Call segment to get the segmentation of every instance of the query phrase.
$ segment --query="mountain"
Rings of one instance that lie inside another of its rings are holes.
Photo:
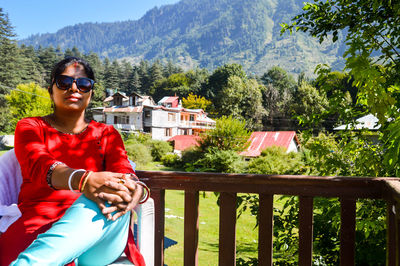
[[[187,69],[198,66],[213,69],[221,65],[234,62],[242,64],[248,73],[261,74],[272,66],[278,65],[295,75],[303,71],[311,75],[316,65],[322,63],[331,65],[334,69],[341,68],[343,64],[342,54],[344,50],[344,42],[331,43],[327,42],[320,45],[316,39],[302,33],[280,35],[280,23],[287,22],[301,11],[302,0],[183,0],[175,4],[149,10],[141,19],[134,21],[125,21],[110,23],[85,23],[63,28],[53,34],[46,34],[34,35],[20,42],[24,44],[36,46],[51,46],[64,49],[76,46],[79,50],[87,53],[91,51],[98,53],[102,57],[108,57],[112,59],[127,59],[134,63],[142,59],[151,60],[158,59],[165,60],[169,59]]]

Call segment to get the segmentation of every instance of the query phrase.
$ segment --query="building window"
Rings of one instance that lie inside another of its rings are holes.
[[[172,128],[166,128],[165,131],[165,136],[172,136]]]
[[[122,98],[120,97],[115,97],[114,100],[114,105],[118,105],[116,106],[122,105]]]
[[[129,116],[114,116],[114,124],[129,124]]]
[[[145,111],[144,112],[144,117],[146,118],[150,118],[151,116],[151,112],[147,110]]]
[[[173,113],[168,113],[168,121],[176,121],[176,115]]]
[[[190,121],[195,121],[195,119],[193,118],[195,118],[193,114],[190,114]]]

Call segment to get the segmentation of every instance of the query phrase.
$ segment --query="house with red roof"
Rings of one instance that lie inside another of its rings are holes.
[[[168,142],[171,142],[173,147],[174,147],[174,153],[180,153],[185,150],[192,147],[199,146],[199,144],[200,136],[192,135],[177,135],[173,137],[169,139],[168,138]]]
[[[264,149],[268,148],[266,147],[277,146],[282,147],[286,149],[287,153],[292,152],[297,152],[300,144],[295,131],[267,131],[263,132],[253,132],[249,139],[250,144],[246,150],[240,153],[242,156],[249,157],[258,157]]]

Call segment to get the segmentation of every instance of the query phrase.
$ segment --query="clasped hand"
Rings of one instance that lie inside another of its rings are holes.
[[[108,172],[97,172],[92,174],[83,192],[85,196],[97,203],[103,214],[109,219],[115,220],[133,209],[138,203],[142,197],[143,193],[143,189],[142,186],[136,184],[136,182],[123,174]],[[120,181],[124,179],[124,183]]]

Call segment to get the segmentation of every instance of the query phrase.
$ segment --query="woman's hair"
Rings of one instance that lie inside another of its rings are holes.
[[[69,66],[76,63],[80,65],[84,68],[85,73],[87,77],[93,80],[95,80],[94,73],[88,62],[83,59],[76,57],[69,56],[60,61],[56,64],[55,65],[52,70],[50,80],[50,84],[48,88],[49,93],[52,94],[52,88],[56,77],[62,74],[68,66]]]

